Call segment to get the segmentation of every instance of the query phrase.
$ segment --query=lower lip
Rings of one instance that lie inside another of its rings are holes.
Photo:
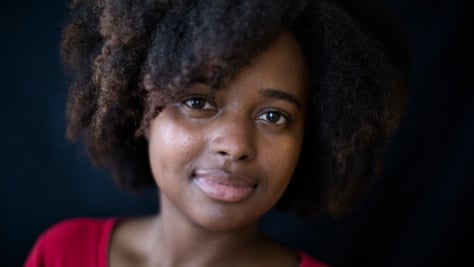
[[[225,184],[218,183],[209,179],[199,177],[194,179],[199,188],[208,196],[213,199],[228,202],[238,202],[242,201],[250,196],[255,187],[242,187]]]

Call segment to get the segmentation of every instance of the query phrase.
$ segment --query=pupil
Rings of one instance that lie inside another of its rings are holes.
[[[275,121],[276,123],[279,119],[279,114],[274,112],[268,112],[267,115],[267,120],[274,123]]]
[[[201,108],[203,107],[203,103],[204,103],[201,99],[195,98],[191,99],[190,98],[190,103],[191,101],[190,105],[195,108]]]

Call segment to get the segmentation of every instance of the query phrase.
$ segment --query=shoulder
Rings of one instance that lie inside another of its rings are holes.
[[[300,257],[300,263],[299,267],[331,267],[313,258],[307,254],[303,252],[299,251],[298,254]]]
[[[82,262],[84,266],[95,266],[107,256],[102,254],[106,254],[109,237],[115,223],[116,219],[101,219],[80,218],[76,219],[71,219],[60,222],[46,230],[37,240],[27,259],[25,266],[28,267],[51,266],[80,266]]]

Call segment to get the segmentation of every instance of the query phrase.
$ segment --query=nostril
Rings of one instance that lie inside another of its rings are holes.
[[[248,159],[250,157],[247,155],[243,155],[237,160],[241,160],[244,161]]]
[[[221,156],[223,156],[227,158],[231,158],[232,160],[245,161],[249,159],[250,158],[249,155],[245,154],[241,155],[242,156],[233,157],[231,154],[224,151],[218,151],[220,152],[216,152]]]

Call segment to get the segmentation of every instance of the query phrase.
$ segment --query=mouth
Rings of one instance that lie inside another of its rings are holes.
[[[248,198],[256,188],[256,181],[249,177],[234,173],[229,173],[223,170],[197,170],[194,174],[192,179],[203,192],[204,194],[213,199],[226,202],[239,202]]]

